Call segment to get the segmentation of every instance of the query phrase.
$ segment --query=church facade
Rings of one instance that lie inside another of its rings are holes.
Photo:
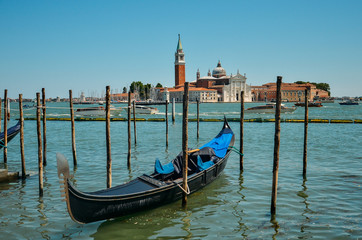
[[[246,84],[246,76],[240,74],[238,70],[236,75],[227,75],[225,70],[221,65],[220,60],[217,65],[213,70],[211,75],[210,69],[207,76],[201,77],[198,69],[196,76],[196,81],[190,82],[189,89],[190,95],[188,100],[193,101],[199,100],[201,102],[240,102],[240,97],[241,91],[244,91],[244,101],[249,103],[252,99],[250,86]],[[173,98],[177,101],[183,101],[183,95],[185,79],[185,55],[182,46],[179,34],[177,48],[175,54],[175,86],[172,88],[166,88],[159,89],[159,93],[158,96],[162,96],[160,100],[166,100],[171,101]]]

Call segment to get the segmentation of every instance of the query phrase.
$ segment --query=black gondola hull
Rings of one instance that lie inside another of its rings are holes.
[[[18,123],[12,127],[7,130],[7,142],[9,143],[20,131],[20,121],[18,121]],[[3,144],[5,139],[4,134],[4,132],[3,132],[1,133],[0,134],[0,149],[4,148],[3,147]]]
[[[143,175],[127,183],[111,188],[89,193],[82,192],[73,187],[68,177],[64,176],[64,187],[65,199],[67,203],[68,212],[73,220],[80,223],[87,223],[120,217],[141,211],[147,210],[176,201],[182,198],[184,189],[182,189],[182,178],[162,181],[153,177],[157,175]],[[224,157],[218,160],[216,163],[205,170],[199,172],[195,172],[189,175],[187,183],[189,192],[191,194],[199,190],[212,182],[221,174],[225,167],[229,156],[232,150],[228,149]],[[228,134],[232,133],[232,137],[228,146],[233,146],[234,142],[234,135],[230,129]],[[226,128],[230,128],[225,119],[224,129],[219,134]]]

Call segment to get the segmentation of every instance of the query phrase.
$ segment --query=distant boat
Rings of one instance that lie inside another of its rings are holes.
[[[323,107],[323,106],[321,102],[308,102],[308,107]],[[305,106],[305,102],[299,102],[294,104],[296,106],[304,107]]]
[[[275,103],[267,103],[269,104],[257,106],[246,109],[245,112],[250,113],[275,113],[275,109],[276,105]],[[296,109],[296,107],[287,107],[283,104],[281,104],[281,113],[292,112],[294,112]]]
[[[98,106],[100,107],[96,107],[80,108],[76,109],[75,115],[78,116],[100,116],[105,117],[106,113],[106,111],[104,107],[102,106]],[[120,108],[116,108],[111,106],[110,111],[111,115],[118,115],[120,114],[122,109]]]
[[[20,121],[18,121],[18,123],[12,127],[8,128],[7,131],[7,142],[10,142],[20,131]],[[0,134],[0,148],[1,150],[4,146],[5,134],[6,133],[2,132]]]
[[[135,105],[136,113],[137,114],[155,114],[159,112],[159,110],[157,108],[145,106],[139,105]],[[131,107],[131,113],[133,113],[133,107]],[[127,111],[127,107],[125,107],[124,110]]]
[[[346,100],[346,101],[339,102],[340,105],[359,105],[359,103],[355,101],[350,100]]]

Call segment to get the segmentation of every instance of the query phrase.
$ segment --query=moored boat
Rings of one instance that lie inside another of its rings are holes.
[[[75,221],[81,223],[87,223],[119,217],[140,211],[157,207],[180,199],[184,192],[191,194],[199,190],[213,181],[220,175],[225,167],[235,140],[235,136],[225,118],[223,128],[215,138],[198,149],[189,152],[187,189],[181,187],[183,179],[182,172],[183,158],[181,152],[176,158],[166,165],[162,165],[158,160],[156,160],[154,173],[150,175],[143,175],[136,178],[127,183],[110,188],[101,190],[94,192],[83,192],[75,188],[70,181],[69,166],[67,161],[63,155],[57,153],[58,176],[62,179],[62,186],[68,211],[71,218]]]
[[[99,107],[94,107],[80,108],[76,109],[75,114],[77,116],[100,116],[105,117],[106,113],[105,107],[101,106],[97,106]],[[110,111],[111,115],[116,116],[120,114],[121,112],[121,108],[116,108],[111,106]]]
[[[359,103],[355,101],[350,100],[346,100],[346,101],[339,102],[340,105],[359,105]]]
[[[7,129],[7,142],[9,143],[20,131],[20,121],[18,121],[16,125]],[[1,150],[4,146],[5,134],[6,133],[2,132],[0,134],[0,148]]]
[[[155,114],[159,112],[160,111],[156,108],[147,106],[138,105],[135,105],[136,113],[137,114]],[[133,113],[133,107],[131,107],[131,113]],[[127,107],[125,107],[124,110],[127,111]]]
[[[323,107],[322,103],[318,101],[319,102],[308,102],[308,107]],[[303,107],[305,106],[305,102],[300,102],[293,104],[296,106]]]
[[[245,110],[245,112],[250,113],[275,113],[276,104],[274,103],[269,103],[265,105],[255,106],[256,107],[251,107]],[[283,104],[281,104],[281,113],[293,112],[297,109],[294,107],[287,107]]]

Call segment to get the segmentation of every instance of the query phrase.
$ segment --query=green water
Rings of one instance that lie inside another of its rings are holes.
[[[56,167],[55,153],[61,151],[70,161],[71,171],[74,175],[73,182],[81,191],[93,191],[106,187],[106,159],[105,122],[75,122],[78,166],[74,171],[72,164],[71,135],[70,122],[47,121],[48,164],[44,169],[44,197],[38,198],[38,175],[32,175],[24,181],[0,184],[0,239],[224,239],[355,239],[362,238],[362,124],[309,124],[307,180],[302,178],[303,132],[303,123],[281,123],[281,136],[279,177],[276,220],[271,222],[270,217],[274,131],[274,123],[244,123],[244,173],[239,172],[239,156],[233,152],[222,175],[210,185],[189,197],[187,208],[183,209],[180,201],[125,217],[83,225],[73,222],[68,215],[65,204],[61,199]],[[163,164],[173,159],[181,150],[181,104],[176,105],[177,116],[175,124],[169,123],[169,148],[165,148],[165,122],[137,122],[138,144],[132,147],[131,170],[127,170],[127,122],[111,122],[112,164],[113,186],[134,179],[140,174],[153,172],[154,159],[159,158]],[[331,103],[322,108],[310,108],[310,118],[337,119],[362,119],[362,105],[341,107],[338,103]],[[37,173],[37,142],[35,121],[25,121],[25,151],[27,172]],[[189,122],[189,147],[201,146],[216,135],[222,126],[220,122],[200,122],[200,139],[196,140],[196,123]],[[209,118],[238,117],[239,104],[200,104],[201,117]],[[8,144],[8,171],[20,171],[19,135]],[[62,103],[53,103],[48,110],[49,116],[66,116],[69,110],[57,108],[68,106]],[[283,116],[287,118],[303,119],[303,108],[298,108],[295,113]],[[235,146],[239,146],[239,123],[229,123],[236,134]],[[191,104],[190,109],[190,118],[195,116],[196,104]],[[157,106],[161,113],[154,117],[163,117],[164,106]],[[17,123],[13,118],[8,125]],[[252,118],[261,114],[244,116]],[[273,115],[261,115],[270,119]],[[254,106],[255,102],[246,106]],[[16,115],[15,109],[11,114]]]

